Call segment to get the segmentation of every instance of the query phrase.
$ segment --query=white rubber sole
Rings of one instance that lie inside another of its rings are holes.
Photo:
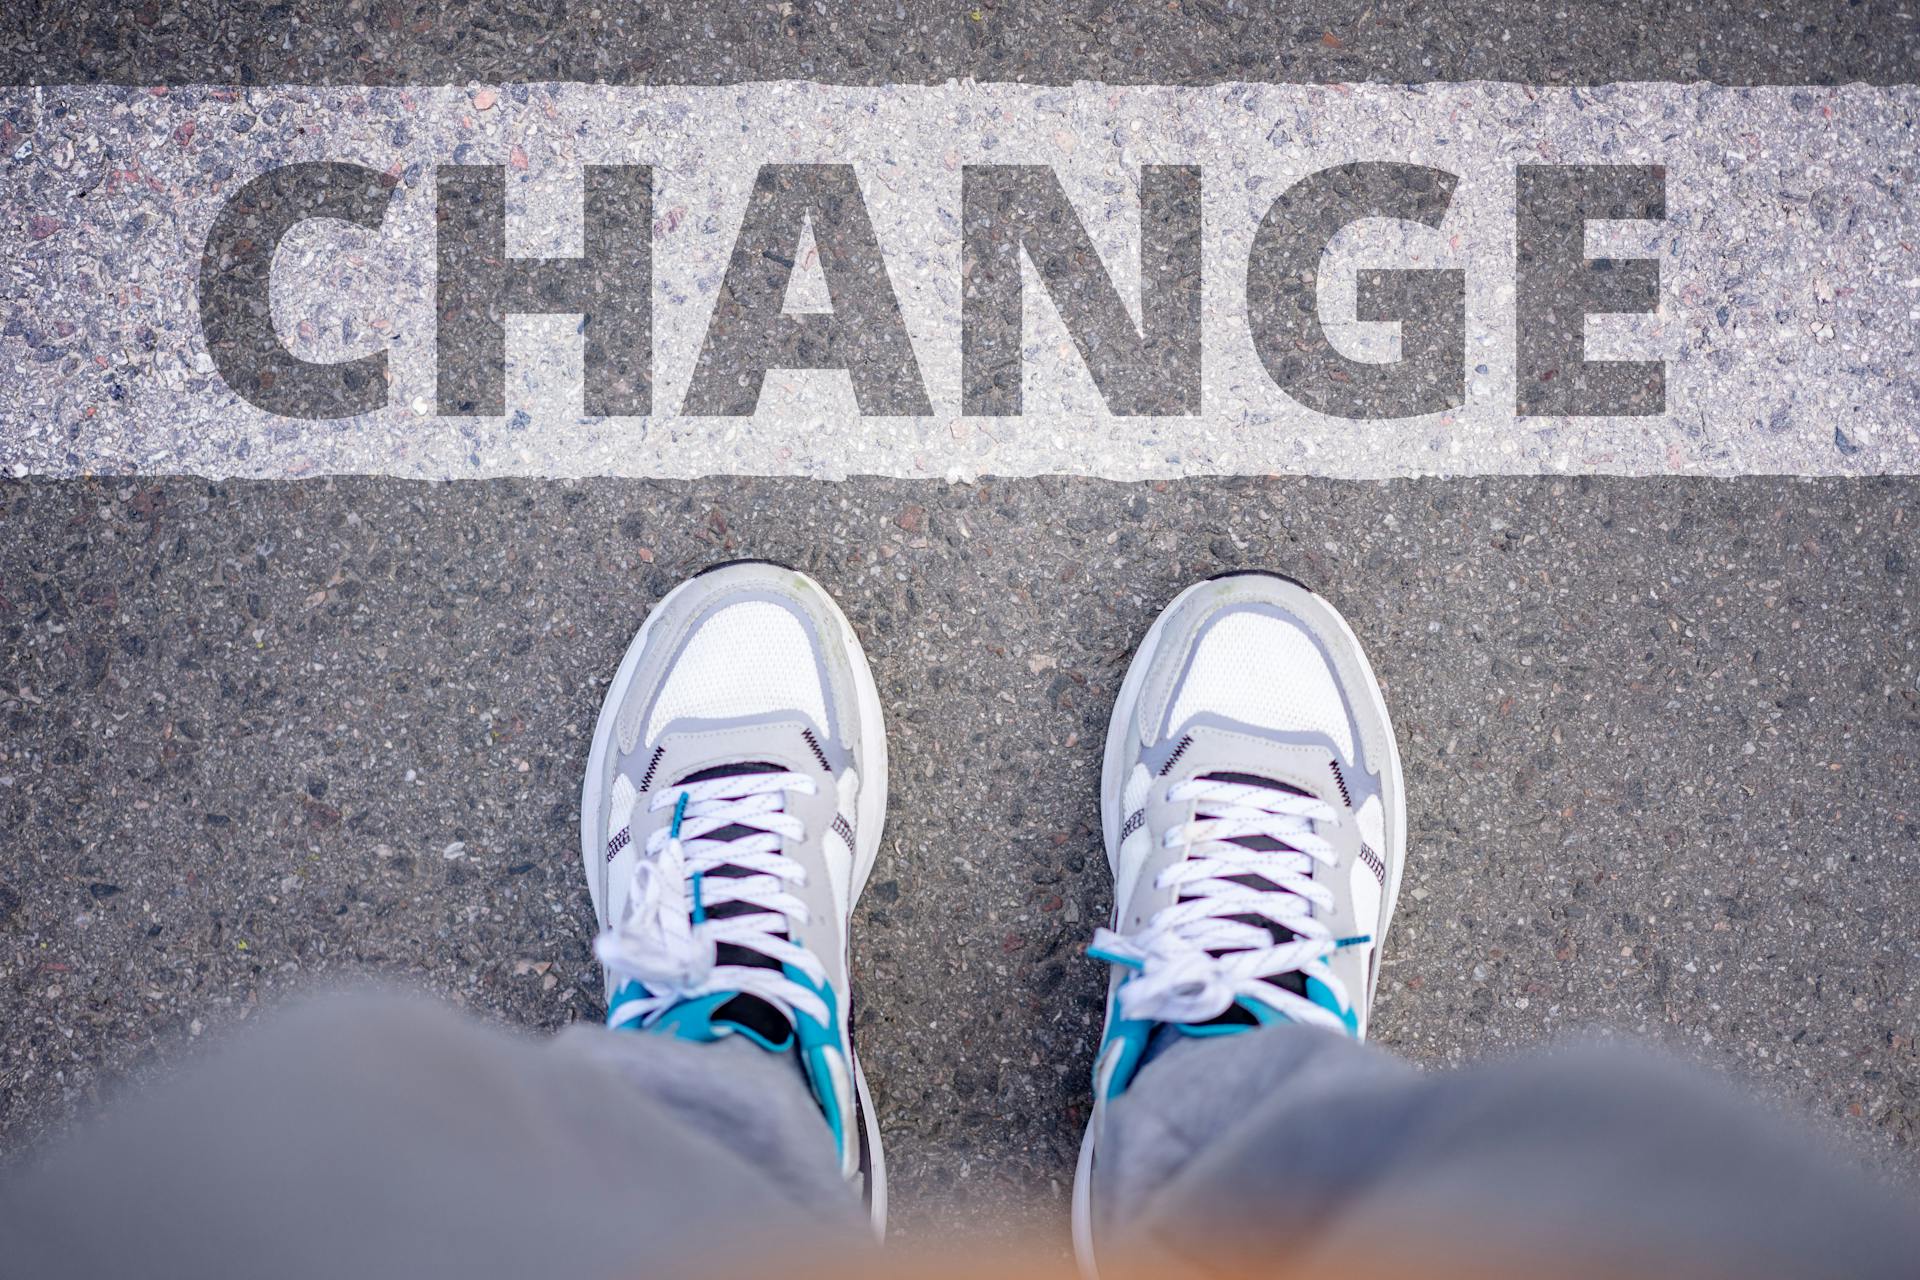
[[[1142,687],[1164,637],[1164,623],[1195,593],[1218,586],[1226,578],[1212,578],[1190,585],[1165,606],[1143,638],[1127,670],[1110,716],[1102,772],[1101,809],[1104,845],[1110,872],[1118,883],[1118,834],[1125,822],[1123,791],[1132,753],[1131,731]],[[1405,858],[1404,782],[1397,740],[1376,675],[1356,635],[1341,613],[1316,592],[1287,580],[1264,574],[1252,574],[1308,597],[1333,622],[1356,657],[1366,679],[1364,693],[1385,728],[1386,747],[1381,790],[1399,801],[1388,807],[1384,837],[1391,855],[1374,955],[1382,955],[1386,936],[1396,905]],[[1072,1238],[1081,1273],[1089,1280],[1098,1280],[1091,1221],[1091,1180],[1097,1135],[1104,1112],[1104,1101],[1098,1098],[1081,1144],[1071,1206]],[[1376,962],[1368,994],[1369,1011],[1381,968]]]
[[[855,763],[861,782],[857,816],[855,856],[848,907],[850,916],[878,859],[887,805],[888,761],[883,710],[871,669],[854,629],[832,596],[807,574],[777,566],[803,580],[826,602],[848,660],[859,721]],[[628,646],[609,686],[596,720],[581,797],[581,858],[599,926],[607,926],[597,870],[603,847],[592,830],[604,800],[601,778],[617,732],[619,713],[657,619],[675,598],[696,584],[709,585],[712,576],[726,572],[728,566],[720,566],[679,583],[655,605]],[[850,1054],[850,1066],[867,1151],[867,1198],[875,1236],[885,1237],[888,1203],[885,1162],[876,1112],[857,1052]],[[850,938],[850,920],[844,932]]]

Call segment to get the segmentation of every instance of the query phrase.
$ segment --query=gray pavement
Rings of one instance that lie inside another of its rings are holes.
[[[0,17],[0,83],[445,83],[558,80],[622,83],[712,83],[804,79],[863,84],[937,83],[953,77],[1060,84],[1079,79],[1140,83],[1508,80],[1536,84],[1589,84],[1641,80],[1759,84],[1908,83],[1920,77],[1920,24],[1911,4],[1789,0],[1757,6],[1742,0],[1610,0],[1604,4],[1518,0],[1187,0],[1183,3],[1116,3],[1111,0],[869,0],[736,5],[704,0],[558,5],[549,0],[315,0],[259,6],[224,0],[15,0]]]
[[[368,971],[412,981],[505,1024],[547,1029],[600,1013],[574,831],[577,780],[603,683],[648,605],[681,576],[725,556],[775,556],[812,571],[837,593],[866,640],[889,711],[894,770],[888,834],[856,931],[857,1023],[890,1144],[898,1228],[925,1234],[987,1206],[1050,1229],[1060,1220],[1084,1110],[1102,974],[1080,949],[1109,904],[1094,795],[1105,715],[1131,645],[1160,605],[1193,576],[1243,564],[1278,567],[1314,583],[1349,614],[1384,677],[1410,771],[1411,859],[1376,1018],[1382,1042],[1436,1066],[1598,1025],[1666,1042],[1815,1117],[1896,1180],[1920,1181],[1920,964],[1912,944],[1920,885],[1920,657],[1912,592],[1920,559],[1920,481],[1888,480],[1196,480],[1133,484],[1050,478],[965,485],[878,479],[416,483],[359,479],[245,483],[146,478],[0,484],[0,828],[0,1148],[15,1156],[112,1080],[185,1061],[218,1034],[295,991]]]
[[[600,1013],[575,846],[575,789],[603,682],[648,605],[683,575],[725,556],[770,555],[811,570],[838,594],[865,637],[889,708],[894,767],[888,840],[856,927],[857,1020],[894,1167],[895,1228],[922,1236],[992,1211],[1057,1232],[1086,1105],[1102,975],[1080,948],[1109,905],[1094,796],[1104,717],[1131,645],[1161,604],[1196,574],[1263,564],[1306,578],[1347,611],[1388,683],[1412,789],[1411,861],[1376,1015],[1379,1040],[1433,1066],[1597,1026],[1648,1037],[1731,1073],[1791,1112],[1809,1115],[1894,1180],[1920,1186],[1920,677],[1914,606],[1920,480],[1506,478],[1434,480],[933,480],[209,481],[139,476],[0,483],[0,1162],[16,1159],[113,1082],[171,1069],[275,1002],[318,984],[378,973],[536,1033]],[[993,81],[1146,84],[1510,81],[1526,84],[1900,85],[1920,81],[1920,16],[1912,5],[1694,0],[1115,4],[571,4],[534,0],[339,0],[281,5],[22,0],[0,10],[0,85],[701,83],[789,79],[861,85]],[[0,358],[122,362],[192,339],[193,316],[134,325],[127,352],[82,329],[45,357],[38,318],[9,315]],[[1863,200],[1911,198],[1911,151],[1781,214],[1852,233]],[[58,94],[0,104],[0,177],[19,202],[28,136]],[[141,298],[180,284],[185,257],[142,269]],[[1853,365],[1863,400],[1904,371]],[[52,187],[66,222],[92,188]],[[1702,430],[1752,429],[1716,404]],[[74,284],[116,306],[119,280]]]

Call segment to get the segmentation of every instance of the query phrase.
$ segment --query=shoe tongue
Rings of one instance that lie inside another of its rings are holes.
[[[755,995],[737,995],[714,1009],[708,1020],[716,1026],[730,1026],[779,1051],[791,1047],[794,1034],[792,1024],[777,1008]],[[785,767],[766,761],[741,761],[707,767],[679,779],[678,785],[756,774],[786,772]],[[717,965],[780,968],[776,961],[754,950],[723,942],[716,947]],[[758,828],[734,823],[701,837],[703,842],[729,842],[758,833]],[[756,913],[759,909],[744,903],[724,903],[710,909],[711,918],[723,918]],[[750,873],[725,863],[706,874],[710,876],[735,877]]]
[[[783,766],[768,761],[739,761],[724,763],[704,768],[689,774],[678,780],[678,785],[746,775],[783,772]]]
[[[1301,788],[1258,775],[1240,772],[1222,771],[1202,775],[1204,780],[1265,788],[1297,795],[1310,795]],[[1229,842],[1259,852],[1298,852],[1290,845],[1271,836],[1257,834],[1232,838]],[[1232,917],[1240,922],[1265,928],[1278,946],[1296,938],[1294,931],[1260,916]],[[1257,1019],[1248,1011],[1236,1005],[1217,1017],[1199,1025],[1257,1025]],[[1298,995],[1306,996],[1305,976],[1297,972],[1271,976],[1264,981]],[[1277,890],[1279,886],[1257,874],[1231,877],[1235,882],[1261,890]],[[1202,809],[1196,816],[1210,816]]]

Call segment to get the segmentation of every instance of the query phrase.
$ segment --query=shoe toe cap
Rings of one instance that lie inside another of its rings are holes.
[[[1148,737],[1171,736],[1199,717],[1219,719],[1276,734],[1325,736],[1347,760],[1354,755],[1354,734],[1349,705],[1336,670],[1315,634],[1297,617],[1273,602],[1227,602],[1193,619],[1189,642],[1169,652],[1159,724],[1149,725]]]

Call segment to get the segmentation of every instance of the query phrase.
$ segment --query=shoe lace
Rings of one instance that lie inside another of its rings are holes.
[[[648,810],[675,809],[671,825],[654,830],[634,867],[624,918],[595,938],[594,954],[609,971],[637,982],[643,990],[609,1010],[609,1025],[620,1026],[637,1017],[644,1027],[686,1000],[723,992],[759,997],[792,1022],[796,1010],[824,1023],[831,1017],[824,999],[788,973],[795,970],[818,987],[826,983],[825,969],[813,954],[790,939],[792,927],[809,921],[808,906],[788,889],[806,884],[805,868],[781,851],[783,843],[806,838],[801,818],[784,810],[787,793],[812,794],[817,788],[812,778],[795,772],[758,772],[690,782],[652,793]],[[717,963],[721,944],[730,944],[773,961],[773,967]],[[745,834],[713,836],[727,828],[746,828]],[[731,903],[745,909],[714,914]]]
[[[1194,1024],[1218,1018],[1243,998],[1260,1002],[1293,1020],[1345,1028],[1338,1013],[1271,980],[1295,973],[1320,981],[1341,1009],[1349,1006],[1345,988],[1326,963],[1337,949],[1363,939],[1340,939],[1313,913],[1334,907],[1332,889],[1312,878],[1316,866],[1336,866],[1338,856],[1322,832],[1339,820],[1339,810],[1314,796],[1269,786],[1202,777],[1174,784],[1167,798],[1192,804],[1191,817],[1164,832],[1162,847],[1186,850],[1156,878],[1156,888],[1179,890],[1179,900],[1155,913],[1143,928],[1129,935],[1101,928],[1092,945],[1095,956],[1135,970],[1119,990],[1120,1013],[1126,1018]]]

